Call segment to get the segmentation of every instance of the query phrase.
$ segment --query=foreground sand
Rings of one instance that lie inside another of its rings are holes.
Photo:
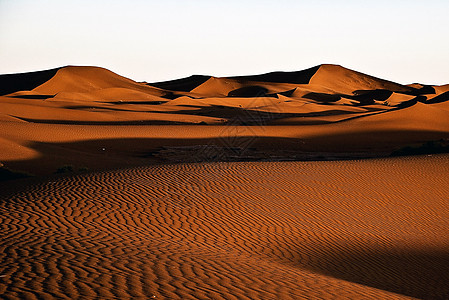
[[[144,167],[45,180],[40,183],[28,184],[16,182],[0,185],[0,296],[6,299],[66,298],[103,299],[383,299],[405,299],[412,297],[427,299],[449,299],[449,213],[447,209],[449,196],[449,155],[435,155],[348,161],[296,162],[254,162],[186,164]]]

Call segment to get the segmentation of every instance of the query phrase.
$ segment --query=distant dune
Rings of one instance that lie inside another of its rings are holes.
[[[449,213],[447,209],[449,194],[449,85],[435,86],[416,83],[402,85],[334,65],[321,65],[297,72],[275,72],[251,76],[219,77],[199,75],[158,83],[139,83],[102,68],[69,66],[41,72],[0,75],[0,298],[11,299],[433,299],[449,299]]]
[[[407,147],[419,148],[427,142],[444,143],[449,136],[449,86],[433,86],[416,84],[402,85],[370,76],[335,65],[321,65],[303,71],[293,72],[275,72],[259,75],[222,78],[201,75],[159,83],[138,83],[102,68],[70,66],[47,71],[0,76],[0,137],[1,143],[0,160],[7,167],[35,174],[50,174],[60,166],[68,164],[93,170],[145,164],[184,161],[208,161],[214,157],[199,157],[190,147],[219,147],[224,154],[214,158],[218,160],[238,160],[283,159],[292,160],[386,156]],[[446,149],[439,145],[437,151]]]

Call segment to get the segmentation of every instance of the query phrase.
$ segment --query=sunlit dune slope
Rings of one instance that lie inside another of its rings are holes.
[[[102,89],[116,87],[132,89],[142,91],[151,91],[155,90],[143,84],[137,83],[127,78],[118,75],[106,69],[95,67],[80,67],[70,66],[58,70],[56,74],[49,80],[43,84],[33,89],[37,93],[50,95],[51,94],[56,94],[62,91],[65,92],[87,92]]]
[[[312,77],[309,83],[312,85],[322,86],[328,88],[328,89],[337,93],[350,94],[358,90],[370,90],[383,89],[398,92],[408,92],[412,90],[411,88],[389,81],[377,78],[336,65],[322,65]]]

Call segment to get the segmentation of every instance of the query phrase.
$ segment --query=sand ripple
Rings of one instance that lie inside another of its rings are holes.
[[[152,299],[382,299],[395,299],[413,297],[428,299],[449,299],[449,244],[448,191],[449,155],[332,162],[260,162],[187,164],[145,167],[60,178],[19,189],[2,187],[0,198],[0,297],[7,299]]]

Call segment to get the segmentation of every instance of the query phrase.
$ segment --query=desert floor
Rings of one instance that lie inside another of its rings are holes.
[[[194,299],[297,299],[301,298],[394,299],[413,297],[425,299],[447,299],[449,295],[449,243],[447,237],[449,233],[448,189],[449,155],[424,156],[345,161],[299,162],[235,162],[184,164],[144,167],[66,177],[25,185],[2,187],[1,206],[1,264],[0,293],[5,298],[85,298],[118,299],[133,298]]]

